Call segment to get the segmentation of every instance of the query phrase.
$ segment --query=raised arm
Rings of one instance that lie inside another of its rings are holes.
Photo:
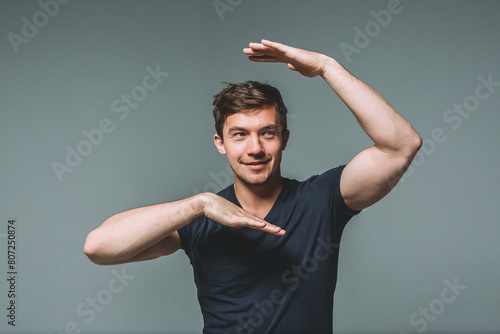
[[[421,145],[421,138],[411,125],[400,116],[386,100],[370,87],[352,75],[335,60],[325,55],[295,48],[269,41],[264,40],[260,43],[250,43],[249,47],[243,50],[250,60],[258,62],[277,62],[286,63],[290,69],[297,71],[307,77],[321,76],[349,108],[366,134],[373,140],[374,145],[361,152],[350,161],[343,172],[340,185],[341,192],[348,207],[354,210],[360,210],[373,204],[385,196],[395,185],[406,170]]]
[[[89,233],[84,246],[84,252],[92,262],[102,265],[118,264],[122,263],[147,260],[170,254],[179,249],[181,245],[177,230],[194,220],[197,216],[204,215],[222,224],[235,228],[248,227],[283,236],[286,232],[280,228],[254,216],[220,196],[210,193],[203,193],[182,200],[138,208],[119,213],[106,220],[101,226]]]

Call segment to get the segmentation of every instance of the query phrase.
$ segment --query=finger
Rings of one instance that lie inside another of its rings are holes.
[[[265,222],[266,223],[264,227],[258,228],[259,229],[265,232],[281,236],[285,234],[286,232],[281,227]]]
[[[256,50],[249,48],[244,48],[243,51],[246,55],[259,56],[264,55],[268,55],[271,53],[269,52],[265,52],[260,50]]]
[[[295,49],[291,47],[283,44],[263,40],[263,43],[249,43],[249,48],[251,49],[260,51],[265,52],[271,52],[277,54],[283,54],[293,49]]]
[[[251,217],[249,221],[245,222],[248,227],[259,229],[265,228],[268,223],[266,221],[256,218]]]
[[[248,54],[255,54],[255,51],[250,48],[243,48],[243,53]]]
[[[248,59],[255,62],[278,62],[278,60],[276,57],[272,56],[269,56],[263,55],[261,56],[249,56]]]
[[[293,49],[292,47],[279,43],[263,39],[261,42],[261,46],[262,45],[265,47],[271,48],[278,51],[283,54]]]
[[[261,230],[275,235],[276,235],[280,236],[285,235],[286,231],[278,226],[272,224],[268,224]]]
[[[252,42],[250,43],[249,44],[249,48],[258,50],[262,50],[271,49],[270,47],[266,46],[265,45],[261,43],[256,43]]]
[[[247,227],[248,227],[264,231],[265,232],[272,233],[270,234],[280,235],[280,236],[285,234],[285,230],[284,230],[280,227],[263,220],[256,217],[251,217],[251,219],[246,223]]]
[[[280,53],[273,49],[267,47],[263,47],[263,46],[259,44],[253,45],[253,43],[250,43],[250,47],[246,48],[243,49],[243,52],[248,55],[279,55]]]

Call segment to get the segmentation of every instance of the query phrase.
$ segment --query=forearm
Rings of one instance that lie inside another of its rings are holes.
[[[85,243],[84,252],[91,260],[97,263],[114,262],[112,263],[124,262],[135,257],[145,250],[155,245],[203,213],[203,193],[182,200],[138,208],[119,213],[111,217],[100,226],[89,234]]]
[[[420,145],[420,138],[418,134],[407,121],[402,118],[387,101],[374,90],[366,84],[352,75],[346,70],[336,61],[328,57],[322,76],[351,111],[364,131],[373,141],[376,147],[385,151],[412,152]]]

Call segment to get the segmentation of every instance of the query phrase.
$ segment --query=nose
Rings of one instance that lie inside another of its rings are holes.
[[[247,154],[254,156],[263,154],[264,153],[264,149],[259,137],[260,136],[254,135],[250,137],[248,141]]]

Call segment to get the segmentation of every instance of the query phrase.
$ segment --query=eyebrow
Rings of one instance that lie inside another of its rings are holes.
[[[228,133],[230,133],[236,131],[246,131],[246,129],[242,127],[232,126],[234,127],[232,127],[228,129]]]
[[[240,132],[239,131],[243,132],[248,131],[246,128],[237,126],[234,126],[228,129],[228,133],[229,133],[236,131]],[[279,131],[279,127],[273,124],[271,124],[266,126],[265,126],[260,129],[259,130],[259,131],[268,130],[272,130]]]

